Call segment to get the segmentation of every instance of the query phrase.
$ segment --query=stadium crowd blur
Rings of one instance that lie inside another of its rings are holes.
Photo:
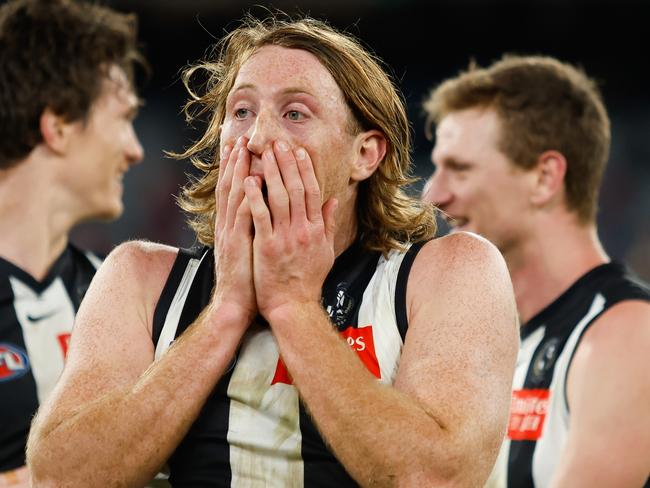
[[[600,1],[576,0],[532,0],[526,3],[502,0],[442,0],[435,2],[400,0],[302,0],[299,9],[358,36],[391,66],[405,95],[414,132],[414,160],[420,181],[411,188],[416,193],[431,170],[430,160],[431,142],[425,139],[421,103],[434,84],[468,66],[470,58],[485,66],[505,52],[524,54],[547,54],[582,66],[599,81],[612,121],[612,149],[602,188],[598,221],[602,240],[612,258],[625,260],[644,279],[650,279],[650,93],[644,65],[648,47],[644,24],[650,13],[650,3],[639,0]],[[144,163],[132,169],[125,181],[125,215],[110,225],[85,224],[73,234],[73,241],[106,254],[114,245],[128,239],[141,238],[188,247],[194,242],[174,199],[191,165],[164,156],[164,151],[179,151],[199,134],[187,129],[180,111],[186,97],[179,75],[181,67],[205,54],[203,50],[235,19],[262,2],[197,0],[142,2],[129,0],[115,0],[102,2],[122,12],[137,12],[143,48],[152,65],[152,76],[141,85],[140,92],[145,101],[135,125],[145,150]],[[271,5],[290,13],[296,11],[295,2],[280,0]]]

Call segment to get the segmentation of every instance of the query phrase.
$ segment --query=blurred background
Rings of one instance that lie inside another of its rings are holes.
[[[601,237],[612,258],[626,260],[644,279],[650,279],[650,97],[648,86],[650,0],[519,0],[440,0],[427,2],[403,0],[317,0],[261,2],[206,0],[115,0],[101,2],[121,11],[138,13],[141,45],[152,67],[152,76],[139,87],[145,102],[135,125],[146,153],[144,162],[130,170],[125,181],[125,214],[113,224],[85,224],[74,232],[73,241],[104,253],[123,240],[141,238],[189,248],[195,241],[174,201],[191,168],[189,163],[165,157],[163,151],[181,151],[199,134],[186,126],[181,110],[186,97],[180,78],[180,68],[204,56],[207,49],[247,11],[263,12],[263,6],[311,14],[357,36],[388,64],[405,94],[414,135],[414,174],[423,179],[411,189],[416,193],[432,170],[428,157],[433,144],[424,137],[421,103],[433,85],[467,67],[470,58],[485,66],[505,53],[550,55],[580,65],[599,82],[611,117],[613,133],[612,151],[601,194],[599,221]]]

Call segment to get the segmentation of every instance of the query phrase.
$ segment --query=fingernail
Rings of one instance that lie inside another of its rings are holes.
[[[296,158],[299,160],[304,160],[306,157],[306,151],[302,148],[298,148],[295,152]]]
[[[286,142],[282,141],[278,141],[277,145],[281,152],[287,152],[289,149],[289,147]]]
[[[244,140],[244,136],[240,136],[237,140],[236,142],[236,146],[240,147],[243,146]]]
[[[232,150],[232,146],[228,144],[222,148],[221,155],[222,159],[223,158],[228,156]]]

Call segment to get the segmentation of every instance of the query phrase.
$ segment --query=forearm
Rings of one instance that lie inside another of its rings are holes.
[[[275,313],[270,319],[282,356],[305,403],[322,435],[351,475],[362,485],[390,485],[403,483],[412,486],[432,486],[444,484],[455,477],[461,462],[457,441],[447,428],[439,423],[436,418],[414,399],[393,388],[381,384],[366,369],[346,344],[334,331],[327,316],[317,303]]]
[[[111,390],[91,401],[64,412],[49,407],[35,420],[28,446],[28,461],[37,486],[108,486],[109,482],[122,486],[142,486],[153,476],[179,443],[199,413],[205,401],[233,357],[245,328],[233,318],[204,312],[173,346],[144,372],[134,384]]]

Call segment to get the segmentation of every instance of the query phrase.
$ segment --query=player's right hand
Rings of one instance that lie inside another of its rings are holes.
[[[243,135],[232,148],[229,144],[223,147],[220,163],[220,175],[215,190],[216,203],[214,245],[215,273],[215,283],[211,305],[221,308],[225,306],[231,311],[241,315],[242,322],[246,327],[257,314],[257,306],[253,281],[252,258],[253,227],[249,203],[245,197],[243,181],[249,174],[251,157],[246,145],[248,141]]]

